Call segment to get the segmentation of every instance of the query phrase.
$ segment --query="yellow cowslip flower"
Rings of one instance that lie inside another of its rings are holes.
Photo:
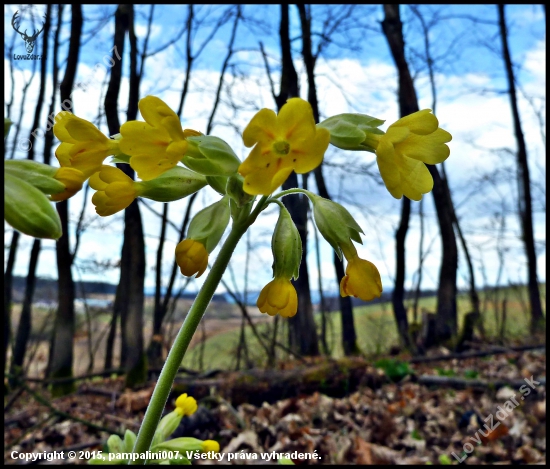
[[[278,115],[270,109],[261,109],[252,119],[243,132],[243,140],[246,147],[254,147],[248,157],[239,167],[239,172],[245,179],[243,188],[246,193],[253,195],[269,195],[285,181],[293,170],[297,173],[307,173],[321,164],[330,140],[330,132],[326,129],[316,127],[311,106],[307,101],[299,98],[291,98],[281,109]]]
[[[176,246],[175,253],[176,261],[180,269],[182,274],[189,277],[197,273],[196,278],[200,277],[204,272],[208,264],[208,253],[205,246],[202,242],[192,239],[185,239]]]
[[[54,175],[53,178],[64,184],[65,188],[63,192],[50,195],[50,200],[57,202],[66,200],[74,195],[79,191],[80,191],[84,182],[87,178],[84,173],[74,168],[66,167],[60,167]]]
[[[342,279],[340,285],[340,292],[341,296],[352,296],[357,297],[365,301],[370,301],[381,296],[382,290],[381,278],[377,268],[374,264],[366,260],[359,258],[356,253],[355,256],[348,259],[348,263],[346,269],[346,274]]]
[[[119,130],[122,136],[120,143],[120,148],[123,153],[130,156],[130,165],[137,173],[139,178],[145,181],[153,179],[175,166],[183,157],[187,151],[188,145],[186,138],[190,136],[201,136],[200,132],[188,129],[183,130],[179,118],[173,110],[159,98],[154,96],[147,96],[140,100],[138,105],[145,122],[131,121],[124,123]]]
[[[372,144],[376,147],[377,162],[382,178],[388,190],[394,197],[400,199],[403,195],[412,200],[421,200],[423,194],[430,192],[433,187],[433,179],[425,164],[436,164],[445,161],[450,153],[449,147],[444,143],[450,142],[452,138],[451,134],[439,127],[438,121],[428,108],[403,117],[389,127],[386,133],[382,135],[370,135],[374,140]]]
[[[110,139],[101,133],[97,127],[90,122],[80,118],[67,111],[61,111],[55,118],[55,123],[53,127],[53,131],[56,137],[62,142],[57,149],[55,153],[61,167],[69,167],[74,168],[82,172],[86,179],[96,172],[99,171],[103,162],[108,156],[119,154],[119,145],[118,141]]]
[[[297,293],[290,280],[282,277],[276,277],[264,287],[261,291],[257,301],[257,306],[262,313],[266,313],[271,316],[278,314],[286,318],[293,317],[297,312],[298,302]]]
[[[204,440],[202,443],[202,451],[204,452],[208,452],[212,451],[218,453],[220,450],[220,446],[218,442],[213,440]]]
[[[104,165],[101,169],[92,176],[89,181],[90,187],[97,191],[92,198],[92,202],[96,209],[97,214],[101,216],[109,216],[122,210],[129,206],[138,195],[138,190],[136,189],[135,182],[121,170],[115,167]]]
[[[179,396],[176,401],[176,407],[174,410],[175,413],[181,416],[189,416],[193,414],[197,411],[198,406],[196,401],[193,397],[189,396],[186,393]]]

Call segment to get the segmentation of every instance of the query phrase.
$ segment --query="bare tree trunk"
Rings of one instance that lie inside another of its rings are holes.
[[[134,200],[124,212],[125,223],[120,268],[120,278],[114,305],[114,316],[120,315],[121,323],[121,359],[126,375],[126,386],[133,387],[145,381],[147,364],[144,351],[143,330],[144,287],[145,273],[145,248],[141,216],[137,200]],[[130,85],[127,118],[132,121],[137,116],[139,93],[139,77],[137,73],[137,43],[133,28],[134,26],[133,5],[120,4],[115,14],[115,27],[113,57],[114,64],[111,70],[111,76],[105,98],[105,111],[110,134],[119,133],[120,125],[118,117],[118,100],[122,71],[122,60],[124,49],[124,38],[126,30],[129,30],[130,46]],[[134,178],[134,171],[127,165],[118,165],[129,177]],[[113,317],[113,327],[117,320]]]
[[[313,356],[319,354],[318,341],[311,300],[307,260],[307,221],[308,201],[305,196],[284,197],[283,202],[289,211],[294,222],[300,234],[303,252],[299,272],[299,278],[293,282],[298,294],[298,312],[294,317],[289,319],[289,345],[292,350],[302,355]],[[281,4],[281,12],[280,33],[282,62],[280,94],[274,97],[279,110],[289,98],[299,96],[298,77],[292,61],[291,48],[289,33],[289,9],[288,4]],[[283,185],[283,189],[298,187],[298,176],[293,172]],[[307,174],[302,177],[304,184],[307,179]]]
[[[483,337],[484,335],[483,324],[480,317],[479,304],[479,299],[475,284],[475,275],[469,249],[462,231],[461,226],[455,211],[451,195],[448,178],[445,171],[445,164],[441,162],[441,169],[452,213],[453,223],[457,234],[460,240],[467,264],[469,273],[469,292],[474,321],[477,325]],[[430,33],[429,28],[424,19],[417,6],[409,6],[420,21],[423,30],[426,56],[425,58],[429,73],[432,96],[432,110],[435,115],[436,109],[437,96],[435,83],[434,62],[430,50]]]
[[[438,169],[433,165],[427,165],[428,169],[432,175],[434,182],[433,193],[434,203],[439,224],[442,244],[442,253],[437,300],[437,310],[435,330],[435,343],[441,343],[457,335],[457,313],[456,296],[457,292],[456,283],[458,263],[458,253],[453,223],[453,216],[454,210],[449,195],[449,191],[445,180],[441,178]]]
[[[316,124],[320,120],[314,70],[317,57],[313,55],[311,39],[311,19],[310,10],[305,4],[297,4],[301,21],[302,33],[302,53],[308,79],[308,100],[312,107],[314,117]],[[352,302],[350,296],[342,297],[340,294],[339,301],[341,314],[342,334],[342,344],[345,355],[350,355],[358,353],[357,339],[354,322]],[[324,198],[332,200],[328,192],[322,171],[322,165],[313,170],[319,195]],[[336,254],[333,259],[338,284],[345,274],[343,262]]]
[[[12,235],[4,279],[4,347],[3,351],[4,355],[4,372],[6,372],[8,351],[11,338],[11,311],[12,289],[13,271],[15,263],[20,233],[14,229]]]
[[[518,108],[514,73],[508,44],[504,5],[500,4],[498,8],[499,22],[503,51],[503,56],[508,82],[508,90],[517,145],[517,172],[518,194],[518,209],[522,233],[522,239],[524,243],[527,258],[528,280],[528,286],[531,310],[531,331],[535,332],[544,321],[537,276],[537,259],[535,247],[532,214],[532,203],[527,151]]]
[[[419,111],[416,93],[405,56],[403,32],[398,4],[384,4],[385,17],[382,23],[382,28],[387,40],[398,71],[399,79],[399,99],[400,117]],[[396,233],[396,270],[395,283],[392,295],[392,303],[401,343],[406,347],[413,348],[408,329],[408,321],[406,309],[404,305],[405,257],[405,242],[409,224],[411,206],[409,198],[403,197],[400,223]]]
[[[155,368],[162,366],[163,357],[162,356],[162,339],[161,332],[162,324],[166,311],[163,307],[163,303],[161,300],[162,278],[162,261],[163,251],[166,234],[166,230],[168,214],[168,205],[166,202],[163,206],[163,213],[161,223],[161,229],[157,251],[155,273],[155,290],[153,316],[153,328],[151,341],[149,345],[147,353],[150,365]]]
[[[61,201],[56,206],[60,218],[63,234],[56,243],[56,253],[58,272],[58,310],[55,321],[49,372],[51,378],[73,377],[73,339],[75,328],[74,300],[75,292],[71,268],[73,260],[73,255],[70,250],[69,237],[69,218],[68,201]],[[65,100],[72,102],[71,95],[78,65],[83,18],[81,5],[73,4],[71,8],[71,30],[66,71],[60,86],[60,99],[62,104]],[[62,395],[73,391],[73,383],[52,384],[52,395]]]
[[[32,306],[36,277],[36,269],[41,246],[41,241],[35,238],[31,251],[26,282],[25,295],[23,301],[20,319],[13,349],[13,353],[10,371],[13,373],[20,373],[23,365],[31,329],[32,317]],[[44,27],[44,31],[42,53],[44,54],[40,72],[40,83],[38,97],[34,117],[32,129],[40,128],[40,120],[46,86],[46,72],[49,32],[51,23],[47,19]],[[7,275],[5,288],[9,289],[7,300],[8,315],[7,320],[9,322],[9,312],[11,300],[11,293],[12,275],[19,236],[15,231],[14,233],[6,270]],[[32,143],[27,156],[28,160],[34,160],[35,144],[36,138],[31,131],[29,139]],[[51,12],[51,6],[48,6],[47,13],[47,18]],[[9,382],[13,385],[16,381],[12,380]],[[9,324],[6,332],[9,334]]]
[[[10,368],[10,373],[14,375],[19,375],[22,371],[29,338],[32,327],[31,312],[32,314],[32,303],[34,294],[36,278],[36,270],[41,244],[41,239],[35,239],[31,251],[26,282],[25,293],[22,306],[19,323],[15,340],[13,351],[13,355]],[[11,386],[15,385],[16,381],[12,379],[10,382]]]

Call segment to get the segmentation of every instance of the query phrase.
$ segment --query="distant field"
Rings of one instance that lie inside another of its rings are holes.
[[[237,306],[230,304],[212,303],[205,316],[204,329],[200,326],[182,365],[194,369],[235,369],[237,362],[237,352],[241,334],[241,318]],[[524,339],[529,333],[528,299],[525,287],[480,292],[485,329],[489,337],[498,337],[502,313],[502,302],[505,297],[507,314],[504,339],[510,341]],[[355,307],[354,312],[359,349],[366,355],[385,354],[398,340],[391,303],[382,303],[369,306]],[[89,324],[83,311],[77,315],[77,323],[74,356],[75,374],[80,375],[88,372],[91,354],[95,355],[93,371],[102,371],[106,336],[111,318],[110,312],[91,308]],[[56,308],[33,305],[33,323],[27,359],[32,359],[27,369],[31,376],[41,376],[45,368],[48,354],[48,344]],[[245,331],[247,354],[242,352],[240,366],[252,365],[259,366],[265,365],[267,354],[247,325]],[[327,313],[327,344],[332,357],[342,357],[340,314],[336,313]],[[172,321],[165,329],[164,339],[167,343],[176,334],[191,303],[189,300],[180,300]],[[272,338],[274,319],[265,315],[259,315],[255,307],[248,307],[260,334]],[[148,299],[145,306],[144,338],[147,344],[151,336],[152,299]],[[461,294],[458,301],[459,323],[461,327],[464,314],[471,310],[467,295]],[[288,322],[280,318],[278,322],[277,341],[286,347]],[[436,297],[420,298],[418,312],[422,310],[435,311]],[[14,304],[12,311],[12,341],[15,334],[21,308],[21,304]],[[290,359],[288,353],[278,347],[277,358],[281,360]],[[93,347],[88,344],[88,325],[92,327]],[[321,315],[316,313],[317,332],[321,331]],[[119,354],[118,334],[115,345],[115,365]],[[542,284],[541,293],[544,304],[546,288]],[[203,332],[206,339],[203,346],[201,339]],[[412,300],[406,304],[412,310]],[[498,310],[495,316],[495,297]],[[409,319],[412,323],[412,314],[409,310]],[[270,341],[264,338],[263,342],[267,345]]]
[[[510,288],[480,292],[482,315],[487,336],[491,338],[498,338],[502,315],[502,302],[506,298],[506,316],[504,340],[509,341],[519,340],[529,335],[529,320],[527,291],[525,287]],[[387,353],[392,346],[398,344],[398,337],[391,303],[382,303],[374,305],[354,308],[354,316],[359,348],[365,354],[370,355]],[[205,341],[203,348],[202,368],[207,369],[234,369],[237,362],[237,350],[241,335],[240,328],[218,334]],[[342,357],[340,314],[336,313],[329,313],[327,319],[327,339],[328,347],[333,357]],[[266,354],[248,325],[245,330],[249,361],[260,366],[265,364]],[[183,365],[192,368],[200,368],[201,347],[195,346],[188,352]],[[460,294],[458,300],[459,327],[462,327],[463,316],[471,310],[469,298],[464,294]],[[436,297],[419,299],[419,316],[422,307],[431,312],[435,311]],[[277,340],[286,346],[287,323],[283,320],[279,320]],[[258,331],[271,337],[273,333],[273,319],[265,324],[258,325]],[[316,319],[318,333],[321,327],[321,315],[317,312]],[[406,304],[409,308],[409,320],[412,321],[412,300]],[[279,349],[278,358],[284,359],[289,355]],[[541,285],[542,300],[545,305],[545,285]],[[241,367],[245,363],[241,354]],[[498,306],[495,315],[495,302]]]

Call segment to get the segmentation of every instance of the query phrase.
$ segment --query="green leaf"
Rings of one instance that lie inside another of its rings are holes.
[[[403,362],[398,360],[392,359],[382,359],[375,362],[375,367],[383,369],[387,377],[391,380],[395,382],[399,381],[408,375],[412,373],[407,362]]]

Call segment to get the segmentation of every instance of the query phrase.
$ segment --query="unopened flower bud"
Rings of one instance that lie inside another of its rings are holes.
[[[360,235],[363,231],[349,212],[344,207],[337,203],[312,194],[310,194],[310,199],[313,203],[313,211],[315,223],[321,234],[329,242],[341,260],[342,258],[342,249],[352,244],[352,240],[361,244],[362,242]]]
[[[302,247],[300,235],[287,209],[281,206],[280,211],[280,215],[273,234],[272,241],[272,250],[274,258],[273,273],[275,278],[282,278],[289,279],[293,278],[297,279],[299,274],[299,268],[302,256]]]
[[[174,168],[170,169],[153,179],[145,181],[135,182],[134,186],[139,196],[159,202],[169,202],[181,199],[195,193],[207,184],[206,178],[202,175],[179,166],[175,166]]]
[[[117,453],[119,454],[124,452],[124,447],[123,442],[119,436],[115,434],[113,434],[108,438],[107,442],[107,446],[109,450],[109,453]]]
[[[29,160],[6,160],[4,163],[5,172],[11,174],[33,186],[45,194],[54,194],[59,193],[65,190],[63,183],[55,179],[55,175],[59,169],[45,164]]]
[[[62,234],[61,223],[57,212],[44,194],[39,190],[30,184],[5,171],[4,201],[5,219],[13,228],[23,233],[37,238],[58,239]]]
[[[127,429],[124,434],[124,438],[123,442],[124,446],[124,451],[128,453],[132,453],[137,438],[136,434],[130,430]]]
[[[229,197],[225,196],[222,199],[200,211],[194,216],[190,224],[187,237],[194,240],[201,241],[204,245],[208,253],[212,252],[219,242],[229,222],[230,218]]]
[[[254,197],[243,190],[244,179],[240,174],[235,174],[228,178],[226,189],[227,193],[236,204],[239,208],[251,201]]]
[[[192,170],[207,176],[230,176],[236,173],[241,162],[228,144],[220,138],[212,136],[195,136],[187,138],[188,147],[184,157],[181,160],[183,164]]]
[[[344,113],[331,117],[318,124],[317,126],[329,130],[330,134],[330,143],[339,148],[346,150],[360,150],[374,152],[377,146],[377,136],[385,133],[377,128],[386,121],[363,114]]]
[[[206,176],[206,180],[209,186],[211,187],[222,196],[226,194],[226,189],[228,178],[225,176]]]

